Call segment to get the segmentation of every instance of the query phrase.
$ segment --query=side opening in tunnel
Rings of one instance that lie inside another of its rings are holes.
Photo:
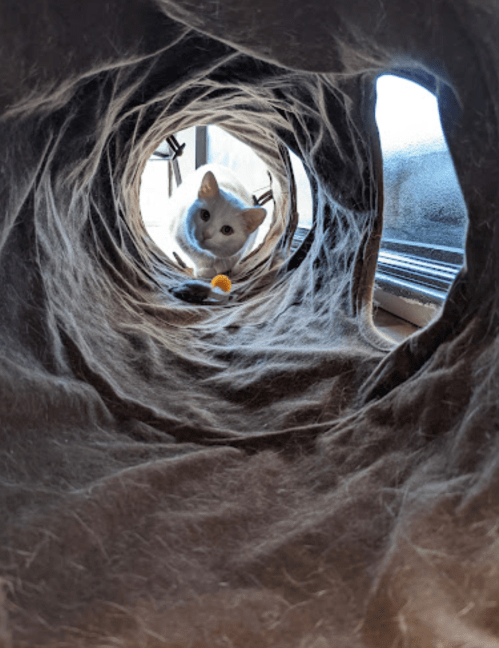
[[[190,178],[197,169],[206,164],[215,164],[227,168],[234,173],[251,195],[267,209],[267,216],[258,230],[257,236],[248,254],[263,243],[269,231],[273,216],[274,204],[272,196],[273,179],[266,165],[253,149],[217,125],[191,127],[176,133],[175,139],[181,149],[179,154],[173,161],[174,152],[166,140],[160,143],[145,165],[141,180],[140,201],[141,212],[146,231],[154,241],[174,262],[179,260],[168,226],[169,201],[181,185]],[[296,193],[299,221],[290,251],[295,251],[312,226],[312,197],[309,182],[301,161],[292,151],[288,149],[296,185]]]
[[[415,83],[393,75],[382,75],[377,82],[376,118],[382,146],[384,193],[383,233],[377,268],[374,296],[375,320],[378,326],[399,339],[424,326],[437,315],[453,280],[462,264],[467,215],[465,204],[447,145],[442,132],[436,97],[432,93]]]

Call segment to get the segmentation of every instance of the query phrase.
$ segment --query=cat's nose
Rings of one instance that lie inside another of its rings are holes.
[[[203,232],[203,240],[207,240],[212,238],[214,234],[209,230]]]

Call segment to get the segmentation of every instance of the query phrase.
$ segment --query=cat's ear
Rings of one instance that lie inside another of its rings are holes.
[[[254,232],[262,223],[266,216],[266,209],[258,207],[251,208],[245,209],[242,213],[245,225],[245,228],[248,234]]]
[[[219,193],[219,187],[215,175],[211,171],[207,171],[203,177],[200,188],[197,196],[201,199],[208,199],[215,198]]]

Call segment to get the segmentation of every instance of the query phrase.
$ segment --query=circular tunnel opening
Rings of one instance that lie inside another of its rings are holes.
[[[169,228],[169,219],[175,196],[183,185],[192,182],[196,170],[207,165],[216,165],[230,170],[241,182],[253,199],[253,203],[263,206],[268,214],[258,228],[255,240],[245,254],[245,258],[260,247],[265,241],[273,223],[275,202],[279,189],[269,167],[251,147],[218,125],[210,125],[189,127],[175,134],[173,141],[162,140],[146,163],[141,177],[140,198],[140,208],[145,229],[150,237],[162,251],[184,271],[190,273],[189,258],[179,252]],[[312,197],[309,182],[302,163],[296,154],[287,148],[296,190],[298,221],[293,242],[289,251],[294,251],[305,237],[312,225]],[[181,154],[175,156],[175,149]]]

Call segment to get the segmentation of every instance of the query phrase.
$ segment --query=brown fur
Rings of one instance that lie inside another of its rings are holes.
[[[0,121],[2,160],[0,167],[0,648],[255,648],[498,648],[498,581],[498,366],[499,160],[499,15],[496,2],[356,1],[278,3],[260,0],[54,3],[1,4],[2,46]],[[374,117],[374,76],[392,66],[436,80],[443,126],[469,214],[466,263],[437,321],[394,349],[373,327],[371,298],[382,219],[382,167]],[[165,134],[209,121],[220,122],[259,152],[274,174],[275,216],[266,244],[238,269],[229,306],[199,307],[177,301],[167,289],[186,276],[161,256],[147,238],[138,209],[140,170]],[[297,219],[292,177],[284,144],[299,152],[313,181],[315,228],[294,256],[288,251]]]

